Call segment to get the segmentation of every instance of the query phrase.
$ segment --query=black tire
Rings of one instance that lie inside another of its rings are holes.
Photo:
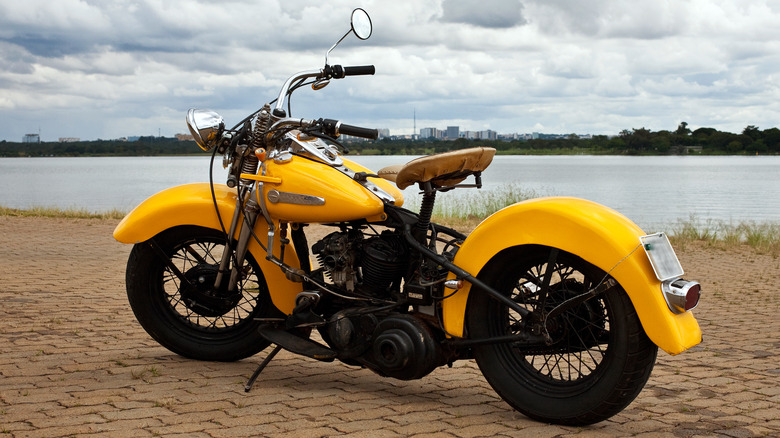
[[[644,386],[651,373],[658,350],[645,334],[631,302],[624,290],[618,285],[548,321],[548,331],[555,343],[551,346],[522,351],[511,343],[488,344],[474,348],[475,358],[486,379],[501,397],[518,411],[536,420],[567,425],[585,425],[602,421],[618,413],[634,400]],[[535,310],[542,305],[535,290],[542,283],[551,249],[543,246],[523,246],[506,250],[498,255],[480,274],[481,279],[529,310]],[[601,282],[606,275],[603,271],[575,255],[559,251],[544,307],[549,310],[564,300],[588,290]],[[522,317],[481,291],[475,289],[469,297],[468,332],[475,339],[518,333]]]
[[[215,230],[192,226],[180,226],[165,231],[152,238],[168,259],[167,261],[148,241],[134,245],[129,257],[126,275],[126,286],[130,305],[138,321],[150,336],[172,352],[193,359],[215,361],[235,361],[251,356],[267,347],[269,343],[260,336],[257,329],[261,322],[253,319],[262,316],[278,316],[279,312],[271,302],[264,276],[251,254],[247,253],[243,268],[245,274],[239,281],[239,293],[226,298],[226,287],[214,292],[213,283],[225,244],[224,234]],[[169,261],[192,282],[182,282],[169,266]]]

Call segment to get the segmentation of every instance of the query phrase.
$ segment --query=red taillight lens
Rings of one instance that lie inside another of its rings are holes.
[[[694,284],[696,285],[691,286],[687,292],[686,296],[686,300],[685,309],[687,311],[695,308],[698,304],[700,298],[700,294],[701,286],[698,284]]]

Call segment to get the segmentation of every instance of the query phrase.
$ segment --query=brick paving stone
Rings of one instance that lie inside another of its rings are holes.
[[[386,419],[363,419],[361,420],[335,423],[330,426],[342,433],[352,433],[360,431],[375,431],[377,430],[390,429],[396,424]]]
[[[492,437],[501,434],[510,433],[516,430],[515,429],[499,423],[490,423],[488,424],[474,424],[458,428],[451,431],[455,436],[464,438],[481,437]],[[554,426],[549,427],[562,430]]]
[[[704,284],[703,301],[695,313],[704,331],[705,343],[675,357],[661,353],[646,388],[626,410],[611,419],[589,427],[573,428],[539,424],[515,412],[491,390],[473,361],[459,361],[450,369],[442,367],[420,381],[406,382],[382,378],[369,371],[337,363],[323,363],[282,352],[265,371],[250,393],[243,393],[243,384],[267,352],[237,363],[196,362],[179,357],[156,344],[136,323],[124,292],[124,269],[130,248],[113,241],[110,234],[118,221],[0,217],[0,338],[5,342],[0,354],[0,429],[14,437],[63,436],[262,436],[399,436],[440,437],[470,436],[649,437],[729,437],[780,436],[780,342],[774,334],[780,333],[780,303],[773,286],[780,283],[780,260],[739,246],[726,252],[694,242],[678,253],[688,276]]]
[[[284,432],[275,433],[272,435],[276,438],[291,438],[314,437],[339,437],[344,435],[330,427],[326,427],[322,426],[322,427],[309,428],[297,430],[288,430]]]

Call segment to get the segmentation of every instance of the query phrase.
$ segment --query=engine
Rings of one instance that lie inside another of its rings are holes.
[[[334,284],[346,291],[369,297],[386,298],[394,291],[398,292],[403,277],[408,253],[403,238],[387,230],[379,236],[364,238],[362,233],[356,230],[331,233],[315,244],[312,249],[320,265]]]
[[[326,341],[338,354],[338,358],[347,363],[365,366],[382,375],[404,380],[418,379],[426,375],[438,366],[448,362],[454,353],[443,347],[424,318],[388,309],[386,305],[365,304],[361,307],[345,308],[331,315],[326,325],[319,330]],[[312,249],[325,273],[336,286],[353,295],[372,298],[390,299],[400,294],[409,265],[409,252],[404,238],[388,230],[379,235],[366,238],[359,230],[346,230],[329,234],[314,245]]]
[[[411,315],[394,313],[385,315],[366,313],[364,308],[342,310],[331,317],[325,331],[328,342],[338,353],[339,359],[348,363],[361,364],[373,370],[381,375],[403,380],[419,379],[430,373],[435,368],[448,362],[453,352],[446,351],[425,322]]]

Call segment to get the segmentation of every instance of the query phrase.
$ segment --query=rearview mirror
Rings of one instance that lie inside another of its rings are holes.
[[[367,12],[359,7],[353,10],[351,17],[351,29],[340,38],[326,53],[326,60],[325,64],[328,65],[328,59],[330,52],[344,40],[350,33],[354,33],[359,39],[364,40],[368,39],[372,33],[372,22]]]
[[[352,12],[351,21],[351,26],[352,30],[359,39],[364,40],[368,39],[372,33],[372,22],[367,12],[361,8],[357,8]]]

